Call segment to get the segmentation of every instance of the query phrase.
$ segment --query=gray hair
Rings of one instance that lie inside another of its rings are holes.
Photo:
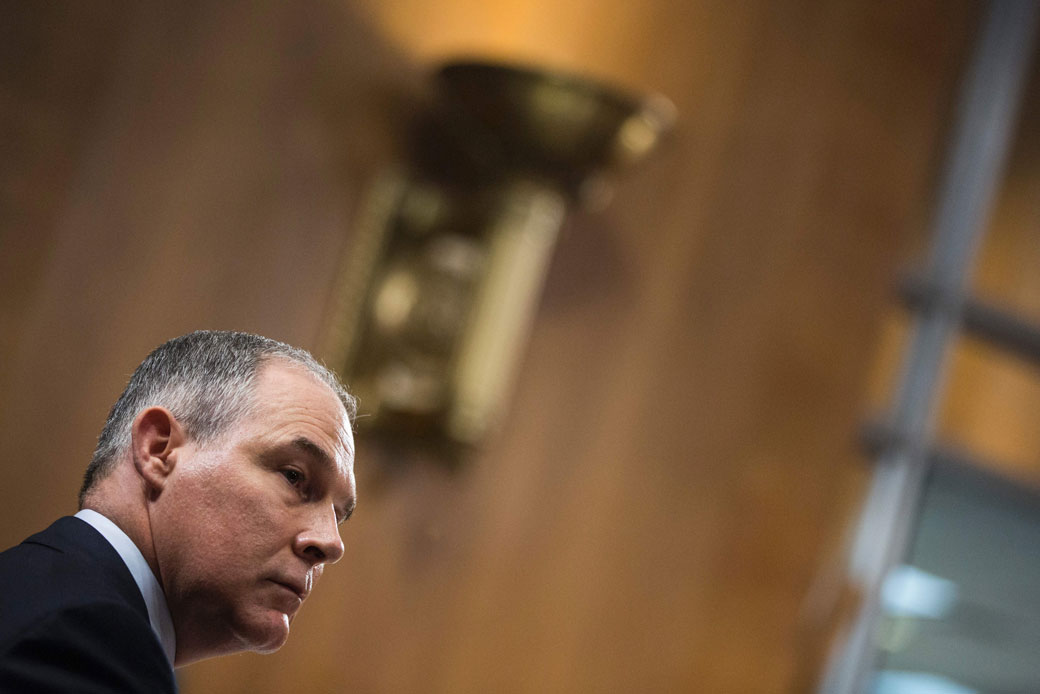
[[[254,404],[252,396],[255,378],[261,366],[273,359],[281,359],[303,367],[335,392],[353,422],[356,412],[356,402],[333,373],[306,351],[265,337],[246,333],[225,331],[197,331],[171,340],[156,348],[135,370],[126,388],[111,409],[86,472],[79,497],[81,507],[89,490],[113,469],[119,457],[130,445],[132,423],[139,412],[150,406],[162,406],[170,410],[193,440],[204,442],[224,433],[228,427],[249,413]]]

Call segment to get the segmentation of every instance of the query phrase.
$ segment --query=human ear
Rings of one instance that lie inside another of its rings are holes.
[[[184,445],[186,438],[183,427],[171,412],[165,408],[154,406],[141,411],[134,420],[131,429],[131,452],[135,468],[144,481],[151,494],[157,495],[163,488],[176,463],[177,451]]]

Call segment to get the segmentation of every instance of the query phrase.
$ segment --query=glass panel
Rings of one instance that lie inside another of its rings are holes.
[[[935,468],[927,481],[911,551],[905,564],[891,571],[881,592],[884,617],[881,633],[879,668],[873,682],[872,694],[1035,694],[1040,688],[1040,493],[979,470],[944,465]]]

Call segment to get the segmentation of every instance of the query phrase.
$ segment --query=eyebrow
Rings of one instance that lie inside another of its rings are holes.
[[[291,441],[290,446],[306,456],[312,458],[321,466],[331,471],[337,467],[332,457],[324,448],[305,437],[297,437]],[[356,506],[356,497],[353,497],[347,507],[335,507],[338,523],[341,524],[350,518]]]

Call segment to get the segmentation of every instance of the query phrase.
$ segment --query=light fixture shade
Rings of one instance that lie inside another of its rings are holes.
[[[500,419],[536,308],[555,241],[570,204],[602,204],[607,196],[606,174],[649,153],[674,119],[674,109],[663,97],[635,98],[576,76],[502,63],[449,62],[432,73],[434,98],[414,124],[409,162],[386,173],[373,187],[368,204],[355,229],[356,239],[341,272],[331,340],[326,352],[360,399],[359,432],[400,445],[412,444],[451,461],[478,444]]]

